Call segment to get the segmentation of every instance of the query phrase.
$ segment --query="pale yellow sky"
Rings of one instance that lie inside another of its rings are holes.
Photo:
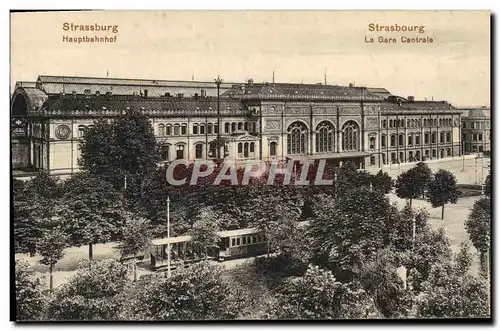
[[[11,13],[11,83],[21,80],[34,81],[38,75],[65,75],[105,77],[108,70],[110,77],[181,80],[211,80],[219,74],[225,81],[243,81],[252,77],[256,82],[271,81],[274,69],[276,82],[316,83],[323,81],[326,67],[328,84],[345,85],[353,81],[357,86],[385,87],[395,94],[404,96],[413,95],[418,99],[446,100],[458,106],[478,106],[490,104],[490,13],[486,11],[414,11],[163,11],[99,11],[87,12]],[[111,33],[63,31],[64,22],[79,24],[118,24],[117,42],[113,44],[76,44],[63,42],[63,36],[115,36]],[[371,23],[386,25],[425,25],[425,33],[405,32],[370,32],[367,27]],[[434,44],[402,44],[401,36],[434,38]],[[381,44],[376,41],[379,36],[398,39],[398,44]],[[366,43],[365,38],[373,37],[376,43]]]

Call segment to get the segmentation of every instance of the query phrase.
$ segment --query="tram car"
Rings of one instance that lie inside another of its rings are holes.
[[[267,239],[262,230],[255,228],[245,228],[243,229],[220,231],[216,233],[219,238],[219,247],[207,252],[208,259],[219,261],[223,261],[229,259],[260,255],[268,252]],[[178,266],[195,262],[200,261],[203,257],[195,253],[191,243],[192,237],[188,235],[174,237],[157,239],[153,239],[150,251],[150,259],[151,265],[154,270],[163,269],[167,267],[168,263],[168,246],[170,243],[171,255],[170,259],[171,263],[171,269],[176,269]],[[306,225],[307,221],[299,222],[300,227]]]

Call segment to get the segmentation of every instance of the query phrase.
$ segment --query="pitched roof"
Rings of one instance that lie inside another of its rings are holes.
[[[469,109],[463,110],[463,114],[462,116],[466,118],[490,118],[491,116],[491,110],[487,108],[478,108],[474,109]]]
[[[209,116],[217,114],[217,100],[213,98],[179,98],[175,97],[147,98],[137,96],[93,95],[89,97],[78,95],[51,96],[46,104],[47,113],[68,114],[72,114],[76,111],[84,113],[89,111],[94,111],[98,112],[105,110],[112,113],[115,112],[118,114],[127,109],[140,110],[148,113],[152,115],[156,114],[160,115],[165,114],[189,116],[193,115]],[[219,105],[221,114],[246,114],[245,106],[238,100],[226,98],[221,98]]]
[[[236,97],[246,95],[251,95],[261,97],[266,96],[270,97],[275,96],[294,96],[317,97],[352,97],[357,98],[370,97],[380,99],[384,98],[370,92],[366,87],[361,87],[315,84],[308,84],[268,83],[262,84],[247,84],[242,88],[243,85],[233,87],[222,95]]]
[[[403,102],[399,103],[386,101],[381,103],[381,111],[393,111],[397,110],[400,111],[409,110],[426,111],[431,112],[439,110],[458,110],[454,106],[444,101],[425,101]]]
[[[209,95],[216,96],[216,84],[213,82],[189,81],[157,80],[135,79],[111,78],[83,77],[61,76],[48,76],[40,75],[37,81],[42,89],[48,94],[70,93],[85,94],[87,90],[92,94],[99,92],[103,94],[110,92],[117,95],[127,95],[140,94],[147,90],[149,96],[156,96],[165,95],[165,93],[175,94],[182,93],[189,95],[196,93],[200,94],[202,88]],[[222,82],[220,87],[221,93],[232,87],[234,83],[226,83]]]

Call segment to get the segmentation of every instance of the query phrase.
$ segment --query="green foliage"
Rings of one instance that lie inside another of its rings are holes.
[[[98,177],[94,176],[87,172],[82,172],[74,175],[64,183],[63,190],[62,203],[64,207],[62,214],[62,226],[65,232],[70,234],[70,241],[71,245],[79,246],[89,244],[100,243],[104,243],[117,236],[119,230],[123,224],[122,211],[122,202],[121,195],[115,190],[111,184]]]
[[[373,191],[365,187],[361,187],[347,192],[336,203],[326,200],[322,201],[323,205],[317,206],[313,222],[311,223],[309,231],[313,240],[313,250],[316,256],[315,261],[320,265],[336,270],[336,275],[340,277],[337,271],[346,272],[348,276],[354,266],[363,261],[369,261],[376,257],[376,252],[390,245],[398,215],[398,211],[381,192]]]
[[[468,233],[469,237],[473,244],[476,249],[481,252],[489,250],[491,241],[491,202],[490,198],[484,197],[474,202],[474,204],[470,214],[465,222],[465,226]]]
[[[237,305],[232,301],[231,288],[222,275],[222,269],[218,266],[212,265],[207,262],[202,262],[193,265],[189,268],[178,271],[169,278],[154,278],[147,280],[142,280],[137,283],[139,287],[134,297],[128,299],[129,305],[127,310],[130,319],[145,320],[205,320],[234,318],[237,314]]]
[[[42,237],[44,230],[52,227],[54,222],[54,218],[57,214],[57,206],[59,193],[58,181],[44,172],[40,172],[37,176],[24,184],[17,180],[13,180],[13,205],[14,227],[14,240],[15,252],[35,254],[37,241]]]
[[[193,250],[195,254],[201,255],[207,257],[208,253],[212,250],[218,248],[219,238],[216,233],[220,230],[220,226],[217,218],[217,214],[213,210],[212,208],[203,208],[197,216],[192,229],[188,231],[188,234],[191,235],[192,239]]]
[[[52,268],[64,255],[64,250],[67,246],[67,235],[59,229],[57,228],[55,229],[46,231],[42,237],[39,241],[37,245],[37,252],[42,258],[39,262]]]
[[[416,240],[415,249],[408,256],[404,263],[409,272],[411,280],[411,285],[416,292],[421,291],[421,284],[429,279],[431,270],[433,266],[444,261],[448,261],[452,259],[452,252],[449,239],[445,235],[443,227],[436,231],[431,229],[429,226],[425,226],[424,228],[416,233]]]
[[[456,203],[459,196],[459,192],[456,181],[455,176],[450,172],[446,170],[441,169],[436,172],[431,180],[428,185],[428,197],[429,201],[433,207],[440,207],[447,203]]]
[[[412,199],[418,198],[421,194],[424,188],[420,184],[422,183],[417,180],[418,173],[417,173],[416,167],[398,175],[395,185],[396,189],[396,195],[401,198],[405,199],[409,199],[411,204]]]
[[[278,294],[279,305],[275,314],[278,318],[291,319],[325,319],[348,318],[367,318],[377,316],[377,312],[373,302],[364,290],[347,285],[337,281],[331,272],[327,270],[323,270],[316,266],[310,266],[303,277],[291,277],[284,282]]]
[[[484,185],[484,193],[486,196],[491,198],[492,187],[491,178],[491,170],[490,170],[486,178]]]
[[[472,318],[489,317],[490,313],[488,287],[486,283],[478,278],[474,277],[469,274],[471,255],[465,251],[468,250],[466,246],[462,246],[461,252],[456,256],[455,261],[449,260],[439,262],[431,266],[428,279],[422,285],[422,293],[419,297],[418,306],[418,313],[417,317],[436,318]]]
[[[393,185],[394,187],[394,182],[387,172],[383,172],[381,169],[377,174],[372,177],[372,185],[374,190],[378,190],[386,194],[392,191]]]
[[[118,247],[121,253],[122,258],[129,257],[136,257],[139,253],[144,252],[149,245],[151,237],[151,222],[147,219],[141,217],[137,217],[130,213],[124,213],[124,225],[121,231],[121,241]]]
[[[16,307],[16,321],[29,321],[38,320],[43,317],[43,310],[45,302],[45,299],[42,293],[41,284],[41,280],[33,275],[33,273],[28,270],[28,265],[25,261],[17,260],[15,262],[15,285]]]
[[[385,318],[403,318],[411,316],[413,312],[414,297],[410,290],[404,288],[404,283],[396,271],[400,264],[401,258],[396,254],[386,248],[378,253],[376,259],[365,263],[363,261],[356,270],[355,278],[373,299],[377,308]]]
[[[103,260],[105,261],[93,262],[91,269],[85,262],[80,266],[75,275],[70,278],[68,282],[56,289],[53,296],[48,304],[47,315],[49,319],[57,320],[76,321],[99,320],[115,320],[119,318],[119,314],[124,304],[124,300],[120,295],[124,290],[128,282],[127,275],[128,271],[128,267],[114,260]]]
[[[155,170],[160,159],[160,155],[153,129],[148,117],[138,111],[129,110],[109,124],[104,120],[96,121],[94,127],[85,131],[83,139],[80,144],[81,154],[80,165],[94,175],[100,176],[118,188],[122,188],[124,184],[124,178],[127,177],[127,187],[133,195],[139,190],[144,177]]]

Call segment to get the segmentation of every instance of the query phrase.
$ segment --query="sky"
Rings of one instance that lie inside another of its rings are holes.
[[[225,81],[243,82],[250,78],[257,82],[271,81],[275,71],[275,82],[294,83],[324,83],[325,73],[328,84],[385,87],[394,94],[406,97],[412,95],[417,99],[445,100],[457,106],[490,106],[490,13],[486,11],[235,11],[95,11],[91,12],[61,12],[11,13],[11,89],[20,80],[35,81],[38,75],[57,75],[154,79],[211,81],[219,74]],[[80,25],[109,24],[118,26],[118,32],[63,31],[64,22]],[[116,43],[96,44],[63,42],[63,36],[71,37],[116,36]],[[424,26],[424,33],[412,32],[369,31],[369,23],[387,26]],[[433,38],[433,43],[401,44],[401,37]],[[379,37],[396,39],[397,43],[378,43]],[[367,42],[372,37],[375,43]]]

